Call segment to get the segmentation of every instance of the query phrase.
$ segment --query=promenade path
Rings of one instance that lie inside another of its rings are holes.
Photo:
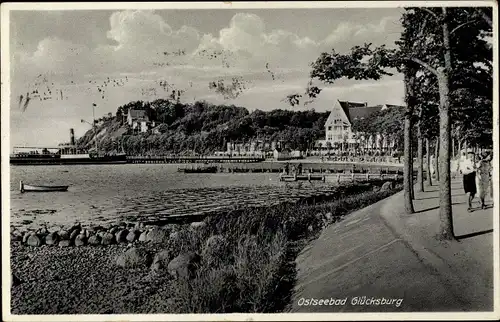
[[[425,187],[426,192],[415,192],[414,206],[416,213],[406,216],[403,206],[403,191],[350,215],[340,222],[325,229],[319,238],[307,246],[296,260],[298,269],[297,284],[289,312],[368,312],[493,311],[493,216],[492,199],[487,199],[488,209],[481,210],[476,200],[474,205],[477,209],[471,213],[467,213],[466,198],[463,192],[461,180],[452,181],[452,194],[454,227],[458,242],[442,242],[437,240],[439,201],[438,186]],[[364,296],[368,298],[402,299],[401,305],[352,305],[353,298]],[[336,306],[323,305],[309,306],[299,305],[303,299],[347,299],[346,304]]]

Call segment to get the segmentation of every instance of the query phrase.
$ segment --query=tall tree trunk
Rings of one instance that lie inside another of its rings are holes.
[[[431,159],[430,158],[430,143],[428,138],[425,139],[426,143],[426,174],[427,182],[428,186],[432,186],[432,180],[430,164]]]
[[[411,144],[411,137],[412,123],[411,121],[413,113],[414,103],[414,86],[416,74],[415,70],[410,68],[406,67],[404,73],[404,79],[406,99],[405,98],[407,104],[405,112],[404,127],[404,180],[404,196],[405,210],[407,214],[411,214],[415,212],[414,210],[411,192],[412,182],[412,167]]]
[[[452,158],[454,159],[456,156],[456,146],[455,137],[452,137]]]
[[[436,180],[439,181],[440,181],[439,157],[440,145],[440,138],[439,136],[436,138],[435,149],[434,167],[436,175]]]
[[[424,192],[424,187],[423,166],[423,140],[421,128],[422,109],[420,109],[419,114],[419,118],[417,130],[418,131],[417,136],[418,136],[417,141],[418,166],[417,183],[418,184],[417,189],[418,192]]]
[[[449,74],[451,71],[451,52],[449,40],[449,34],[447,20],[447,10],[444,6],[442,9],[443,19],[442,25],[445,63],[445,68],[438,68],[438,82],[440,98],[439,117],[440,115],[440,137],[441,141],[440,148],[440,208],[439,212],[440,222],[439,237],[446,240],[454,240],[453,220],[452,213],[451,193],[450,170],[450,136],[451,132],[450,113],[449,80]]]
[[[410,170],[411,176],[411,183],[410,187],[411,199],[415,201],[414,186],[415,188],[414,169],[413,157],[414,153],[414,147],[412,143],[410,144],[411,156],[411,164],[410,162],[411,168],[411,172]]]

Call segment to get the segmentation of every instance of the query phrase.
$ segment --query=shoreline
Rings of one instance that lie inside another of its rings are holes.
[[[120,242],[106,246],[59,247],[46,245],[31,248],[13,241],[11,251],[12,272],[16,277],[16,282],[12,289],[12,314],[133,313],[161,313],[214,312],[217,308],[226,307],[226,312],[279,312],[284,311],[294,283],[295,270],[294,261],[299,251],[325,227],[334,223],[353,211],[391,195],[400,189],[400,185],[378,191],[383,183],[379,181],[370,183],[352,183],[336,187],[334,195],[301,202],[289,203],[252,209],[244,209],[228,214],[211,215],[200,222],[180,224],[167,224],[161,227],[147,227],[139,225],[135,228],[146,230],[145,241],[123,242],[124,233],[118,233]],[[192,297],[192,291],[199,293],[198,304]],[[236,294],[247,294],[236,301],[232,298]],[[234,292],[229,302],[227,286]],[[219,298],[215,304],[202,299]],[[170,267],[176,259],[179,267]],[[190,278],[183,278],[181,272],[186,272]],[[81,290],[81,284],[90,286]],[[199,268],[194,272],[190,272],[192,267]],[[235,281],[250,283],[241,285]],[[220,290],[217,285],[225,285]],[[121,266],[117,257],[122,259]]]

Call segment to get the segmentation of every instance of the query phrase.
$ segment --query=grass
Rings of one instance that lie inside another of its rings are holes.
[[[271,207],[241,210],[231,216],[226,215],[212,216],[205,219],[206,226],[197,230],[183,228],[179,232],[181,242],[172,245],[172,256],[184,251],[193,251],[202,254],[202,261],[198,266],[194,278],[174,280],[170,286],[159,291],[151,304],[150,313],[216,313],[249,312],[269,313],[283,311],[289,302],[296,275],[294,259],[308,241],[316,237],[324,227],[341,219],[344,215],[378,201],[394,193],[398,188],[381,192],[372,191],[372,185],[364,183],[355,183],[339,187],[330,200],[317,203],[309,199],[299,204],[283,204]],[[205,242],[209,236],[219,236],[216,247],[206,247]]]

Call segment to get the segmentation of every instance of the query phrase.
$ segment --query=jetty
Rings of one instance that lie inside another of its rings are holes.
[[[265,157],[230,157],[208,156],[127,156],[127,163],[138,164],[158,164],[162,163],[166,164],[171,163],[171,164],[180,163],[256,163],[265,161]]]

